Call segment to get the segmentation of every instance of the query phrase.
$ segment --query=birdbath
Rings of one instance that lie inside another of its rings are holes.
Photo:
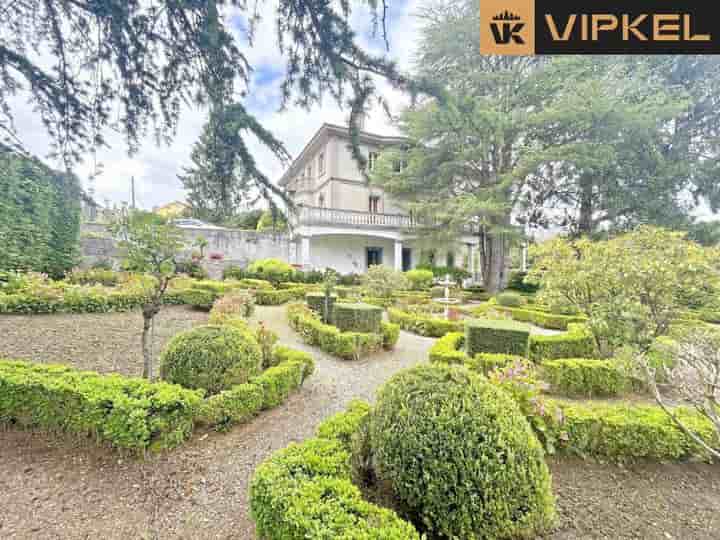
[[[438,285],[444,286],[444,297],[442,298],[435,299],[435,301],[444,305],[445,305],[445,312],[444,312],[446,320],[449,320],[450,316],[449,312],[450,308],[450,305],[456,304],[460,302],[460,299],[456,298],[450,298],[449,291],[450,286],[454,284],[454,281],[451,281],[449,274],[446,274],[444,281],[438,282]]]

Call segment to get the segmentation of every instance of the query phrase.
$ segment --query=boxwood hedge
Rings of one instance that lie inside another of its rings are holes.
[[[383,311],[380,307],[362,303],[338,303],[333,306],[332,313],[332,323],[342,332],[349,331],[367,333],[380,333]]]
[[[530,333],[530,328],[524,324],[511,321],[489,320],[471,320],[466,322],[465,327],[466,338],[465,345],[468,355],[473,356],[478,353],[498,353],[511,354],[525,357],[528,353],[528,344]]]

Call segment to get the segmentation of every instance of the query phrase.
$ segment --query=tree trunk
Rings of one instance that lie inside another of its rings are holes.
[[[593,233],[594,193],[593,194],[594,182],[592,177],[588,175],[583,175],[580,180],[580,186],[581,190],[580,197],[580,203],[577,232],[577,236],[587,236]]]
[[[143,367],[143,378],[150,380],[154,379],[152,350],[152,344],[150,338],[150,329],[151,329],[154,316],[158,313],[159,307],[155,304],[148,304],[143,307],[143,330],[142,337]]]
[[[500,234],[485,233],[481,240],[483,244],[484,248],[481,253],[481,258],[483,281],[484,287],[488,293],[495,294],[502,290],[505,270],[506,253],[504,235]]]

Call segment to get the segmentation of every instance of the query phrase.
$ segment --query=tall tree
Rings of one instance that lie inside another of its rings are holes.
[[[232,114],[243,135],[251,133],[281,158],[288,156],[282,145],[246,110],[240,99],[246,94],[252,68],[245,52],[252,45],[256,26],[261,14],[258,4],[227,0],[192,1],[158,0],[151,2],[139,0],[28,0],[3,4],[3,30],[0,42],[0,130],[15,141],[9,97],[20,92],[28,95],[56,143],[56,151],[70,165],[90,149],[103,145],[107,128],[121,128],[131,152],[136,151],[141,138],[152,127],[160,140],[173,137],[183,102],[201,104],[222,99],[232,105]],[[375,74],[388,78],[394,86],[408,83],[384,56],[370,54],[359,46],[349,21],[354,6],[349,2],[319,2],[312,0],[281,0],[271,11],[277,26],[277,43],[287,62],[282,87],[283,106],[292,102],[305,107],[318,103],[324,94],[351,106],[351,122],[354,126],[368,99],[376,93]],[[238,153],[246,175],[260,184],[269,184],[243,143]],[[385,31],[386,0],[362,2]],[[231,23],[241,19],[244,30],[232,30]]]

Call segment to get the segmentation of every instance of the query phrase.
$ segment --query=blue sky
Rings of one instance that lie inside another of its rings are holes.
[[[119,204],[130,199],[130,177],[135,177],[137,201],[146,209],[185,197],[177,175],[188,163],[192,146],[200,134],[206,119],[206,111],[186,106],[182,111],[176,135],[169,146],[158,146],[152,136],[146,137],[137,155],[129,156],[121,134],[108,132],[106,136],[111,146],[85,158],[75,171],[87,187],[93,186],[98,201],[102,203]],[[261,14],[265,17],[256,29],[253,47],[247,49],[246,20],[239,11],[227,14],[227,19],[254,69],[245,105],[277,137],[284,142],[291,154],[296,155],[323,122],[343,123],[348,114],[329,98],[309,111],[291,106],[280,113],[280,86],[284,72],[284,60],[277,47],[274,16],[276,1],[269,0],[263,6]],[[391,48],[387,54],[408,70],[416,33],[416,19],[412,16],[421,0],[400,0],[391,4],[387,19]],[[27,96],[20,95],[12,104],[16,114],[16,128],[27,149],[39,157],[46,158],[51,149],[51,142],[38,116],[26,102]],[[351,22],[363,47],[375,53],[386,54],[384,42],[378,36],[372,37],[371,19],[366,4],[353,1],[354,9]],[[283,172],[281,164],[256,141],[250,141],[250,146],[263,171],[271,178],[278,179]],[[381,132],[392,131],[382,111],[378,110],[372,113],[367,124],[369,129]],[[385,97],[399,109],[405,104],[405,97],[391,90],[386,83],[380,83]],[[95,177],[91,185],[87,180],[93,173]]]

